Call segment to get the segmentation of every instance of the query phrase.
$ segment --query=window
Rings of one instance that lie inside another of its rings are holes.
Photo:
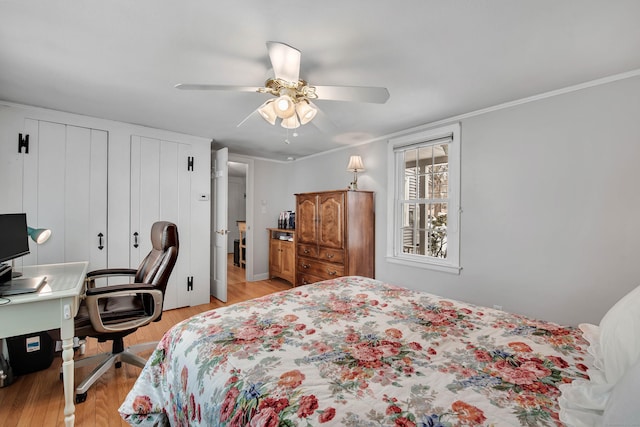
[[[389,181],[389,198],[388,244],[387,257],[391,261],[458,273],[460,269],[459,260],[459,225],[460,125],[457,124],[420,132],[390,140],[388,153],[390,166]]]

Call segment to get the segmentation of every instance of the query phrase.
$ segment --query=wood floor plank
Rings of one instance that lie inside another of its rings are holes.
[[[59,374],[62,358],[57,354],[52,364],[48,369],[17,377],[15,383],[5,388],[0,388],[0,427],[64,426],[63,418],[64,406],[63,386]],[[281,279],[275,279],[253,282],[245,282],[246,270],[233,265],[230,255],[228,266],[228,300],[226,304],[212,297],[209,304],[164,311],[161,321],[142,328],[125,338],[125,346],[152,341],[159,341],[167,330],[177,323],[198,313],[291,288],[291,284]],[[76,405],[76,426],[128,426],[121,419],[117,411],[142,369],[124,364],[121,369],[111,368],[88,392],[86,402]],[[110,351],[110,343],[99,343],[94,338],[87,341],[85,356]],[[75,386],[92,371],[92,366],[75,369]],[[76,360],[83,357],[77,353],[73,355]],[[151,351],[141,354],[147,358]]]

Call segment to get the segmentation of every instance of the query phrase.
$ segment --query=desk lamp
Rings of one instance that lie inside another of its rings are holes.
[[[31,239],[38,244],[42,244],[46,242],[50,238],[51,234],[51,230],[42,228],[34,228],[27,226],[27,232]],[[14,278],[22,276],[22,273],[15,271],[15,258],[12,261],[12,278]]]

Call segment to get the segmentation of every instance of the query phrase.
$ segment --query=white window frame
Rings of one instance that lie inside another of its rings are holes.
[[[386,261],[416,267],[458,274],[461,270],[460,261],[460,167],[461,163],[460,152],[460,123],[449,125],[417,132],[388,140],[388,157],[387,249]],[[402,205],[399,201],[404,199],[403,191],[404,187],[405,166],[395,154],[397,148],[413,146],[448,137],[452,137],[449,144],[448,163],[449,172],[448,179],[447,238],[447,259],[442,259],[429,256],[402,252]]]

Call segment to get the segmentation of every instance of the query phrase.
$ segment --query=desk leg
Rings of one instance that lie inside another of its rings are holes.
[[[63,335],[62,356],[63,361],[62,365],[65,403],[64,411],[65,419],[65,426],[70,427],[74,426],[75,420],[74,391],[74,384],[73,337],[69,338]]]

